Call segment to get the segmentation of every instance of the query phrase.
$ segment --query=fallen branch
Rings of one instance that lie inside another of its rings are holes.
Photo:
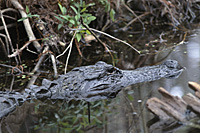
[[[40,52],[41,50],[41,46],[37,40],[36,39],[35,35],[34,35],[28,19],[24,19],[23,21],[25,29],[29,38],[29,41],[33,41],[33,44],[37,51]],[[20,3],[16,0],[10,0],[14,7],[19,10],[20,14],[21,14],[22,18],[27,18],[27,15],[25,11],[24,10],[24,9]]]

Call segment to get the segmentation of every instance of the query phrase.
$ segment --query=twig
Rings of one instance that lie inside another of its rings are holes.
[[[105,43],[100,40],[92,30],[91,32],[91,30],[87,25],[82,22],[84,21],[81,21],[82,25],[89,31],[90,31],[90,33],[94,36],[97,41],[98,41],[104,46],[105,50],[106,50],[110,51],[105,44]]]
[[[34,46],[37,50],[39,52],[41,51],[41,47],[34,34],[33,33],[33,32],[28,19],[24,19],[23,21],[25,29],[26,29],[27,34],[29,38],[29,41],[33,41],[33,44]],[[27,14],[25,13],[24,9],[20,3],[16,0],[10,0],[14,7],[18,9],[20,13],[23,18],[27,18]]]
[[[52,61],[54,72],[54,77],[57,78],[58,76],[58,74],[56,64],[56,60],[54,55],[50,53],[50,56]]]
[[[24,44],[20,49],[16,50],[13,54],[7,56],[10,58],[15,57],[21,52],[22,52],[22,50],[26,48],[27,46],[28,48],[28,45],[32,42],[44,39],[43,37],[42,39],[38,39],[29,41]]]
[[[80,50],[79,45],[77,39],[75,39],[75,41],[76,47],[80,56],[83,57],[82,52]]]
[[[17,13],[17,10],[12,8],[7,8],[2,10],[2,14],[9,11],[12,11]]]
[[[12,53],[14,50],[13,46],[12,46],[12,42],[9,34],[8,29],[7,30],[6,23],[5,23],[5,20],[4,21],[3,15],[0,9],[0,16],[4,27],[5,32],[8,39],[9,45],[10,45],[11,49],[12,50]],[[8,51],[9,52],[9,51]],[[8,53],[9,54],[9,53]]]
[[[30,86],[34,84],[37,78],[40,74],[40,72],[35,72],[37,73],[33,75],[29,81],[27,86],[25,87],[30,88]]]
[[[56,57],[56,59],[60,57],[66,53],[69,48],[69,51],[66,61],[65,67],[64,74],[66,74],[68,62],[71,51],[72,47],[72,44],[75,37],[77,31],[76,30],[71,40],[69,45],[68,46],[61,54]]]
[[[123,43],[130,47],[134,50],[139,54],[140,54],[140,50],[139,52],[137,49],[132,46],[130,46],[132,45],[128,43],[113,36],[101,31],[91,28],[88,28],[91,30],[99,33],[109,37],[113,39]],[[88,30],[83,28],[84,29],[78,29],[74,28],[76,29],[68,29],[72,31],[81,30]]]
[[[139,54],[140,54],[140,51],[139,51],[128,43],[115,37],[108,34],[104,32],[91,28],[90,29],[94,31],[105,35],[111,38],[123,43],[130,47],[134,50]]]
[[[68,47],[69,47],[69,50],[68,55],[66,61],[64,74],[66,74],[68,63],[69,58],[71,53],[72,45],[74,39],[77,31],[75,31],[75,32]]]
[[[143,26],[143,30],[145,30],[144,24],[141,20],[140,17],[137,16],[134,11],[129,8],[124,2],[122,2],[125,7],[137,18],[135,19],[138,19],[142,25]],[[141,15],[140,14],[140,16],[141,16]],[[131,20],[134,21],[132,23],[135,21]],[[130,22],[129,21],[129,23],[130,23]]]
[[[35,73],[39,68],[43,60],[47,54],[48,49],[49,51],[49,46],[47,45],[44,49],[41,56],[39,60],[34,68],[31,73]]]
[[[141,15],[136,18],[135,18],[128,23],[125,27],[123,27],[124,32],[126,30],[124,29],[128,29],[126,28],[131,25],[133,23],[139,18],[143,18],[142,17],[147,15],[151,13],[149,12],[147,12]],[[143,29],[144,29],[144,28],[143,27]]]
[[[10,36],[6,25],[5,21],[3,17],[3,15],[0,9],[0,16],[5,30],[8,40],[9,43],[11,48],[12,52],[14,52],[14,50]],[[15,56],[15,60],[17,64],[19,64],[17,59]]]
[[[14,70],[20,72],[18,73],[23,73],[21,70],[16,67],[10,66],[11,65],[0,64],[0,66],[7,67],[13,69],[14,67]]]
[[[11,92],[13,87],[15,76],[16,75],[12,75],[12,82],[11,80],[10,90],[9,91]]]
[[[68,46],[62,53],[57,56],[56,55],[56,59],[60,57],[65,54],[68,49],[69,49],[70,45],[68,45]]]
[[[31,73],[35,73],[36,71],[36,74],[32,76],[29,82],[28,83],[27,88],[28,88],[35,83],[35,82],[37,78],[40,74],[40,72],[38,70],[45,57],[48,53],[49,47],[47,44],[44,49],[40,58],[39,59],[39,60],[34,68],[31,72]]]
[[[103,42],[98,38],[100,37],[97,37],[95,33],[92,31],[91,30],[86,24],[85,25],[83,21],[81,21],[82,25],[89,31],[90,31],[90,33],[94,36],[96,40],[100,42],[104,47],[106,51],[108,51],[111,56],[113,62],[113,66],[115,64],[113,56],[109,49],[104,42]]]

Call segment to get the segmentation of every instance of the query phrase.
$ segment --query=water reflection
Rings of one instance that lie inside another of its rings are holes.
[[[134,100],[133,101],[121,100],[120,105],[125,104],[123,103],[128,103],[129,105],[123,108],[122,109],[122,110],[126,110],[124,108],[130,108],[130,104],[134,106],[134,110],[137,110],[137,119],[135,120],[134,121],[135,117],[132,113],[134,112],[127,112],[123,115],[127,117],[125,118],[120,118],[115,120],[115,124],[117,120],[119,122],[129,124],[122,128],[124,128],[125,129],[120,129],[124,132],[128,131],[129,132],[140,132],[144,133],[149,132],[147,127],[146,126],[147,121],[148,121],[153,118],[153,115],[146,110],[145,105],[146,99],[150,98],[151,97],[156,97],[160,98],[161,97],[157,90],[158,87],[163,87],[167,90],[174,95],[182,96],[186,93],[190,92],[194,93],[188,86],[188,81],[191,81],[200,82],[200,32],[196,37],[192,37],[189,41],[189,42],[181,45],[175,48],[173,51],[166,59],[171,59],[179,61],[182,66],[186,67],[186,69],[178,79],[172,79],[174,80],[167,79],[163,79],[149,83],[145,83],[137,85],[133,85],[130,90],[134,90],[133,96]],[[163,58],[166,54],[162,53],[158,55],[157,54],[155,62],[156,61]],[[142,99],[143,103],[140,103],[136,102],[140,99]],[[131,116],[133,118],[131,121],[127,121],[128,118],[130,120]],[[127,94],[123,95],[122,93],[122,97],[127,97]],[[120,121],[125,120],[122,122]],[[113,122],[111,125],[114,124]]]

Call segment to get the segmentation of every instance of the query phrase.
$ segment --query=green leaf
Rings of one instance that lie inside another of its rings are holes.
[[[81,16],[83,17],[92,16],[92,14],[87,13],[83,13]]]
[[[86,5],[87,7],[92,6],[96,5],[94,4],[96,3],[90,3]]]
[[[35,14],[30,16],[34,17],[41,17],[39,15]]]
[[[26,13],[29,13],[29,8],[30,7],[26,6]]]
[[[85,10],[86,12],[86,7],[82,9],[81,12],[82,14]]]
[[[76,131],[79,131],[82,127],[81,123],[77,129],[76,127]]]
[[[73,24],[74,26],[75,24],[75,20],[73,19],[69,19],[69,22]]]
[[[59,24],[58,26],[58,30],[60,30],[62,28],[63,24]]]
[[[80,18],[80,13],[78,13],[75,17],[76,22],[78,22]]]
[[[81,3],[82,7],[86,7],[85,1],[84,1]]]
[[[76,21],[76,25],[80,25],[82,23],[80,21]]]
[[[70,6],[77,15],[78,11],[76,10],[77,9],[72,6]]]
[[[91,34],[90,31],[86,30],[86,33],[90,35]]]
[[[61,4],[59,2],[58,4],[60,9],[63,15],[63,8]]]
[[[115,17],[115,12],[112,8],[110,12],[110,16],[113,22],[114,20],[115,22],[114,15]]]
[[[57,16],[53,16],[61,22],[65,22],[63,21],[65,20]]]
[[[70,28],[74,26],[70,23],[70,24],[67,25],[70,27]]]
[[[24,85],[23,81],[21,84],[20,82],[20,86]]]
[[[107,11],[110,11],[110,3],[108,2],[106,2],[107,7],[106,5],[107,8]]]
[[[27,13],[27,18],[31,17],[29,18],[33,17],[32,16],[30,12],[28,15]]]
[[[89,16],[87,19],[90,21],[92,21],[96,19],[96,17],[94,16]]]
[[[60,15],[60,17],[61,17],[68,21],[70,18],[70,16],[68,15]]]
[[[78,8],[80,8],[80,4],[78,3],[74,3],[74,7],[75,6]]]
[[[81,38],[81,34],[77,33],[76,36],[77,41],[79,42],[80,41],[82,37]]]
[[[133,95],[128,94],[128,98],[131,102],[132,101],[134,100]]]
[[[28,18],[26,17],[22,17],[22,18],[18,20],[18,22],[22,21]]]
[[[63,8],[63,14],[64,16],[67,12],[67,10],[64,6]]]

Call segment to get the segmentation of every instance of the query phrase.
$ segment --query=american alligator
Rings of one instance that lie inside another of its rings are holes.
[[[75,68],[71,71],[64,75],[60,75],[58,79],[52,81],[46,80],[48,79],[43,79],[41,86],[32,85],[30,88],[26,89],[24,93],[22,94],[18,92],[4,92],[0,91],[0,118],[4,116],[15,109],[19,105],[20,105],[26,101],[32,99],[47,99],[54,100],[58,99],[65,100],[84,100],[89,102],[103,99],[112,98],[116,97],[116,96],[121,89],[127,86],[138,83],[157,80],[164,77],[172,79],[177,78],[182,72],[184,68],[178,64],[178,62],[174,60],[168,60],[163,63],[159,65],[149,66],[144,67],[133,70],[122,70],[118,68],[101,61],[98,62],[94,65],[87,66],[83,66]]]

